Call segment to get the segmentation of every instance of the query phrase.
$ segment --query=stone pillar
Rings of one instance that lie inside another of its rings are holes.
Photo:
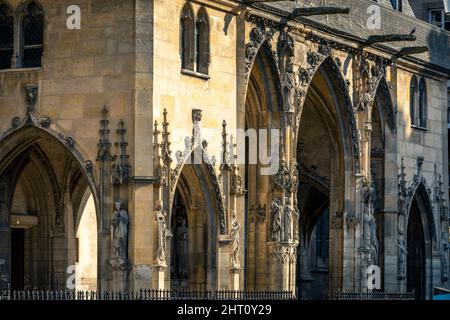
[[[268,272],[269,276],[268,281],[268,290],[287,290],[295,291],[295,276],[292,278],[292,271],[295,271],[295,264],[296,244],[290,243],[269,242],[267,245],[268,253]]]

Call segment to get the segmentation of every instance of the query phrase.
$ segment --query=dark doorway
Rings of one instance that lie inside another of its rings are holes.
[[[326,299],[328,291],[329,273],[329,197],[323,192],[307,183],[300,181],[298,198],[301,215],[299,228],[300,228],[301,239],[300,250],[298,250],[297,269],[297,285],[301,299],[312,300],[322,300]]]
[[[171,269],[172,288],[177,289],[188,289],[188,280],[189,276],[188,271],[188,223],[186,207],[178,190],[175,195],[173,207],[173,213],[171,221],[171,227],[173,234],[172,250]]]
[[[11,236],[11,290],[24,290],[24,233],[25,235],[24,229],[12,229]]]
[[[423,226],[421,220],[419,207],[416,198],[414,198],[411,208],[408,222],[407,239],[407,288],[408,292],[414,291],[417,299],[425,299],[425,244]]]

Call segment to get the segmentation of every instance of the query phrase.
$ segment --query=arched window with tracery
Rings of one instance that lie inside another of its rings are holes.
[[[418,123],[420,127],[425,128],[427,127],[427,95],[426,82],[424,78],[421,78],[419,85],[419,98]]]
[[[7,69],[11,68],[11,63],[13,55],[14,47],[14,17],[11,9],[4,3],[0,2],[0,69]]]
[[[209,19],[206,11],[204,7],[201,7],[198,12],[197,16],[196,25],[196,32],[197,36],[196,47],[196,60],[197,72],[204,74],[208,74],[209,65],[210,59],[210,48],[209,44],[210,40],[210,34]]]
[[[190,70],[191,71],[195,71],[195,21],[194,12],[192,7],[190,3],[186,3],[182,10],[180,21],[180,41],[181,51],[182,69]]]
[[[44,24],[44,14],[40,5],[35,1],[31,1],[24,6],[19,16],[19,23],[20,29],[19,33],[20,37],[20,42],[19,65],[26,68],[37,67],[41,67],[41,60],[43,52]]]

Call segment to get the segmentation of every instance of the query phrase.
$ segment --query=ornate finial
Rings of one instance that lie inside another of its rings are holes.
[[[118,163],[113,165],[113,183],[118,184],[128,183],[131,175],[131,167],[128,162],[129,156],[126,151],[128,144],[126,141],[125,136],[127,131],[125,128],[125,124],[122,118],[118,123],[118,128],[116,131],[119,137],[119,142],[115,142],[115,146],[120,148],[120,155]]]
[[[424,161],[424,157],[420,156],[418,157],[417,158],[417,173],[420,174],[422,170],[422,168]]]
[[[222,125],[222,162],[222,166],[226,166],[228,165],[227,152],[227,133],[226,128],[227,124],[225,120],[223,120]]]
[[[168,113],[166,108],[164,108],[163,115],[163,120],[162,127],[163,125],[162,134],[162,143],[161,141],[162,147],[162,154],[163,160],[166,164],[171,162],[171,153],[170,146],[171,144],[169,140],[170,135],[169,128],[169,124],[167,118]]]
[[[109,139],[109,135],[110,131],[108,127],[109,125],[109,121],[107,118],[108,114],[108,110],[105,104],[101,112],[102,116],[102,118],[100,121],[100,128],[99,132],[100,138],[98,144],[98,152],[97,161],[105,162],[107,161],[111,161],[113,158],[110,152],[111,143],[110,143]]]

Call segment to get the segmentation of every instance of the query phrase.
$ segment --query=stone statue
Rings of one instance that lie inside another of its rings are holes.
[[[444,251],[441,256],[441,278],[442,282],[447,282],[448,280],[448,256],[447,251]]]
[[[292,240],[293,228],[293,217],[292,210],[288,204],[284,208],[284,221],[283,226],[284,242],[288,242]]]
[[[297,205],[295,203],[294,208],[294,220],[293,229],[294,227],[293,236],[295,241],[299,241],[300,237],[300,212]]]
[[[406,258],[408,253],[407,251],[406,242],[404,236],[404,232],[401,230],[399,230],[398,233],[397,245],[398,249],[398,262],[399,276],[403,279],[406,275]]]
[[[239,233],[240,225],[237,219],[236,214],[237,213],[233,212],[233,217],[231,227],[230,238],[231,236],[232,242],[231,263],[234,268],[238,268],[240,267],[239,256],[239,250],[240,242]]]
[[[293,56],[289,56],[287,59],[285,68],[283,84],[284,90],[285,99],[286,107],[286,111],[294,111],[296,92],[296,86],[294,68],[293,62],[294,58]]]
[[[270,239],[271,241],[280,242],[283,240],[282,217],[283,214],[281,200],[278,198],[272,202],[271,211],[271,224]]]
[[[371,211],[370,216],[369,226],[370,228],[370,245],[371,251],[372,263],[378,265],[379,251],[379,242],[377,236],[377,224],[376,219],[373,213]]]
[[[156,209],[156,219],[158,223],[158,257],[159,261],[163,262],[164,263],[166,259],[165,255],[166,249],[166,230],[167,232],[166,223],[166,214],[161,205],[158,205]]]
[[[128,263],[127,257],[128,245],[128,229],[129,219],[127,211],[123,209],[122,201],[119,199],[115,201],[115,205],[116,209],[113,216],[112,221],[112,231],[113,255],[113,260],[117,260],[121,265]]]
[[[186,221],[184,217],[180,216],[177,219],[177,225],[175,233],[175,237],[176,243],[175,241],[176,263],[176,271],[178,278],[182,279],[186,279],[188,274],[188,229],[186,225]]]

